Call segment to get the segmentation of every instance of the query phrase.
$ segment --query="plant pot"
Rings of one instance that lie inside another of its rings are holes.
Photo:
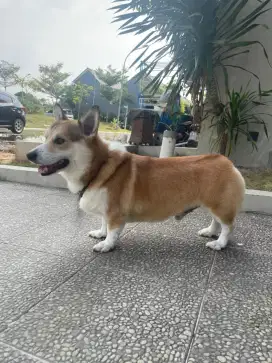
[[[177,133],[174,131],[170,131],[166,130],[165,132],[164,130],[162,144],[160,152],[160,158],[166,157],[170,157],[174,155],[175,148],[176,142]]]

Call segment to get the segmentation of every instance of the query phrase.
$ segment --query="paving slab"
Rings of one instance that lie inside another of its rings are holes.
[[[41,226],[45,226],[49,222],[56,220],[71,213],[71,202],[77,203],[73,195],[74,200],[65,196],[62,192],[58,193],[34,186],[28,187],[23,186],[21,190],[17,184],[13,189],[6,183],[0,183],[1,202],[1,239],[5,241],[12,237],[17,236]]]
[[[56,220],[55,219],[44,225],[39,226],[24,233],[19,235],[10,235],[7,239],[10,245],[37,250],[48,253],[62,256],[87,257],[94,255],[92,248],[95,241],[88,236],[88,232],[92,229],[96,229],[99,228],[101,223],[99,218],[86,217],[84,214],[77,211],[72,212],[74,208],[72,203],[70,213],[61,217]]]
[[[195,321],[201,296],[201,291],[185,284],[176,288],[148,280],[138,275],[120,272],[120,270],[101,268],[90,264],[71,280],[65,284],[0,335],[0,339],[34,355],[53,362],[58,361],[58,357],[64,357],[65,362],[81,361],[85,362],[137,362],[141,359],[145,361],[166,362],[172,357],[172,362],[179,362],[184,356],[190,340],[191,330]]]
[[[0,243],[0,331],[6,328],[12,322],[16,320],[34,306],[52,291],[68,279],[83,266],[95,257],[91,256],[87,259],[77,258],[66,256],[68,258],[64,259],[62,257],[33,250],[25,249]]]
[[[183,283],[189,283],[191,286],[203,289],[207,278],[214,254],[212,250],[207,249],[203,243],[193,243],[185,236],[181,238],[169,236],[168,237],[156,236],[140,233],[141,227],[139,226],[123,237],[121,239],[114,253],[99,255],[94,263],[95,265],[99,264],[109,268],[113,268],[143,276],[147,279],[162,282],[168,285],[174,284],[173,288],[183,287]]]
[[[216,255],[215,263],[206,296],[195,339],[191,349],[189,362],[236,362],[245,363],[250,362],[255,363],[259,362],[272,363],[272,263],[271,256],[233,249],[229,249]]]
[[[32,356],[30,354],[21,351],[6,344],[0,343],[0,351],[1,363],[47,363],[45,361]]]
[[[78,209],[78,197],[65,190],[46,189],[46,188],[7,183],[0,183],[1,202],[5,207],[1,213],[1,220],[2,224],[1,231],[0,240],[5,243],[48,253],[60,255],[71,254],[89,257],[93,255],[92,248],[95,240],[88,237],[88,231],[99,228],[101,224],[101,218],[88,216]],[[125,234],[129,230],[135,227],[135,223],[127,226],[122,233]]]
[[[233,235],[232,236],[228,247],[233,248],[238,248],[244,250],[253,250],[257,252],[268,254],[272,254],[272,244],[271,240],[272,222],[272,216],[263,214],[245,213],[240,213],[237,218]],[[211,218],[208,212],[201,209],[199,209],[187,215],[182,221],[177,221],[173,218],[159,223],[142,223],[137,233],[147,234],[149,236],[153,236],[155,239],[170,236],[181,238],[186,238],[188,242],[205,244],[209,239],[197,236],[197,232],[201,229],[209,226],[211,222]]]
[[[180,363],[255,362],[272,363],[272,242],[271,238],[272,216],[256,214],[239,214],[231,243],[225,251],[215,252],[204,247],[207,240],[197,236],[197,231],[211,223],[207,212],[199,210],[189,215],[179,223],[173,219],[160,223],[127,225],[115,251],[107,254],[96,254],[91,250],[95,240],[87,236],[88,231],[99,226],[99,219],[78,214],[76,197],[63,190],[51,189],[4,182],[0,182],[1,225],[0,246],[0,362],[6,363],[107,362],[130,363],[176,362]]]

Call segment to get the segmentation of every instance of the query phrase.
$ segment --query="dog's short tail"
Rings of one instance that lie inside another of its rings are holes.
[[[236,173],[237,177],[237,182],[239,190],[237,197],[236,204],[237,202],[237,212],[241,210],[242,209],[242,205],[244,200],[246,188],[246,184],[244,178],[239,170],[235,167],[234,168],[234,172]]]

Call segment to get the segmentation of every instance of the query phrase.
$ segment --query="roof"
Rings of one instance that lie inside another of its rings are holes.
[[[96,79],[100,84],[104,85],[106,83],[104,82],[100,79],[97,76],[93,70],[88,67],[84,70],[84,71],[79,74],[73,81],[73,83],[76,83],[83,75],[87,73],[91,73]]]
[[[96,79],[100,84],[105,85],[105,82],[98,78],[94,71],[91,68],[87,67],[84,71],[79,74],[72,82],[75,83],[86,73],[91,73]],[[133,77],[132,77],[127,81],[130,82],[128,81],[133,81],[135,77],[134,75]]]

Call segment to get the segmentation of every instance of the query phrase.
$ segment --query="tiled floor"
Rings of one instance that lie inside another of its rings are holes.
[[[209,218],[203,211],[197,211],[179,223],[174,220],[153,224],[128,225],[124,231],[117,249],[111,253],[100,255],[94,253],[91,248],[95,242],[87,236],[89,230],[98,226],[100,222],[98,218],[89,218],[78,212],[76,197],[67,192],[0,182],[1,233],[0,238],[0,363],[44,363],[49,362],[82,363],[115,362],[148,363],[159,362],[200,363],[233,362],[272,363],[272,217],[252,214],[240,214],[234,236],[228,248],[221,252],[213,252],[205,247],[206,240],[197,236],[197,231],[209,224]]]

